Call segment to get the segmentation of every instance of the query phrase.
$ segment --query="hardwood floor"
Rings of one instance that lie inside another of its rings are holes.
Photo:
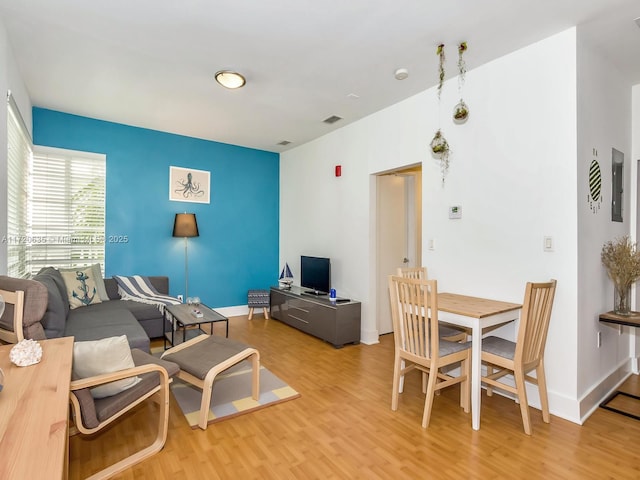
[[[206,431],[190,429],[172,397],[169,434],[164,450],[114,479],[345,479],[352,478],[375,479],[535,479],[640,479],[640,422],[599,408],[582,427],[554,416],[549,424],[543,424],[539,410],[532,409],[533,436],[524,435],[518,404],[498,395],[482,398],[481,431],[472,431],[470,414],[466,414],[458,407],[459,393],[458,386],[446,390],[435,399],[429,429],[423,430],[420,425],[424,401],[417,371],[408,375],[397,413],[390,410],[392,377],[393,337],[385,334],[377,346],[352,345],[339,349],[278,322],[256,315],[252,321],[240,316],[230,319],[230,336],[259,348],[262,363],[302,394],[300,398],[212,425]],[[148,444],[153,437],[155,405],[144,405],[101,435],[90,439],[77,436],[71,438],[69,479],[83,478],[124,456],[126,452]],[[627,388],[639,392],[640,386],[637,377],[631,377]]]

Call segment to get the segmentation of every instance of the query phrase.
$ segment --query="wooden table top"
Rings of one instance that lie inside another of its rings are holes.
[[[51,479],[64,478],[67,466],[68,411],[73,349],[73,337],[38,341],[43,350],[42,360],[37,364],[20,368],[9,361],[9,353],[13,345],[0,345],[0,366],[4,373],[4,385],[0,395],[0,479]]]
[[[640,327],[640,312],[633,312],[629,315],[620,315],[616,314],[612,311],[600,314],[599,320],[604,322],[617,324],[635,327]]]
[[[521,309],[523,305],[519,304],[463,295],[452,293],[438,293],[438,310],[440,311],[476,318],[483,318],[489,316],[511,311]]]

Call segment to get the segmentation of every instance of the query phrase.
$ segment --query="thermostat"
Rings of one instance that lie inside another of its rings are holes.
[[[462,207],[458,205],[454,206],[450,206],[449,209],[449,219],[460,219],[462,216]]]

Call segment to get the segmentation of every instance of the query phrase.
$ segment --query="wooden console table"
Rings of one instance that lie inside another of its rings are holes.
[[[13,345],[0,345],[0,366],[4,373],[4,385],[0,395],[0,479],[53,479],[66,478],[68,471],[68,437],[69,391],[71,375],[73,350],[73,336],[40,341],[43,351],[42,360],[38,364],[20,368],[9,361],[9,352]]]
[[[636,327],[640,327],[640,312],[633,312],[629,315],[620,315],[616,314],[612,311],[606,313],[600,314],[599,319],[602,322],[626,326]],[[615,390],[612,394],[605,399],[600,405],[600,407],[635,419],[640,421],[640,416],[614,407],[608,404],[619,395],[625,396],[636,400],[640,400],[640,396],[618,390]]]

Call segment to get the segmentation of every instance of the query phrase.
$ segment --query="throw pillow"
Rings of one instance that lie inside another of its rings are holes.
[[[126,335],[111,337],[95,341],[74,342],[73,365],[73,374],[75,379],[80,379],[127,369],[135,367]],[[140,377],[130,377],[91,388],[91,395],[97,399],[112,396],[134,386],[140,381]]]
[[[98,294],[92,266],[81,267],[71,270],[61,270],[60,272],[65,282],[70,308],[72,309],[102,302]]]
[[[91,265],[94,279],[96,284],[97,291],[101,301],[106,301],[110,300],[110,299],[107,293],[102,273],[100,263],[95,264]]]

